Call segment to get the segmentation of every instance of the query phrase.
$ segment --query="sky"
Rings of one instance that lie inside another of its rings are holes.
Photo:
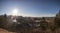
[[[16,15],[14,14],[21,16],[25,16],[38,17],[51,17],[52,15],[52,17],[56,15],[56,13],[58,13],[60,9],[60,0],[0,0],[0,15],[3,14],[7,13],[5,14],[9,15],[13,15],[11,14]]]

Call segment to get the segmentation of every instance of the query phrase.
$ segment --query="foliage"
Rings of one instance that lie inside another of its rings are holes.
[[[46,30],[48,27],[48,22],[44,19],[46,18],[42,18],[42,21],[40,21],[40,27],[43,29],[41,30]]]

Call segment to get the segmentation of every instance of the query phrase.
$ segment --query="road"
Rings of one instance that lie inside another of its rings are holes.
[[[4,29],[0,28],[0,33],[16,33],[14,32],[10,32]]]

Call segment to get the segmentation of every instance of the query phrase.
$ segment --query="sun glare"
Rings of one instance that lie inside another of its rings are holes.
[[[16,16],[18,13],[18,9],[13,9],[12,14],[12,15]]]

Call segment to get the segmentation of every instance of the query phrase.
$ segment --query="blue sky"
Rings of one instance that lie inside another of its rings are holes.
[[[27,16],[39,17],[50,16],[54,16],[60,9],[60,1],[58,0],[0,0],[0,14],[4,14],[5,13],[9,15],[11,15],[13,9],[16,9],[14,8],[18,9],[18,15]]]

